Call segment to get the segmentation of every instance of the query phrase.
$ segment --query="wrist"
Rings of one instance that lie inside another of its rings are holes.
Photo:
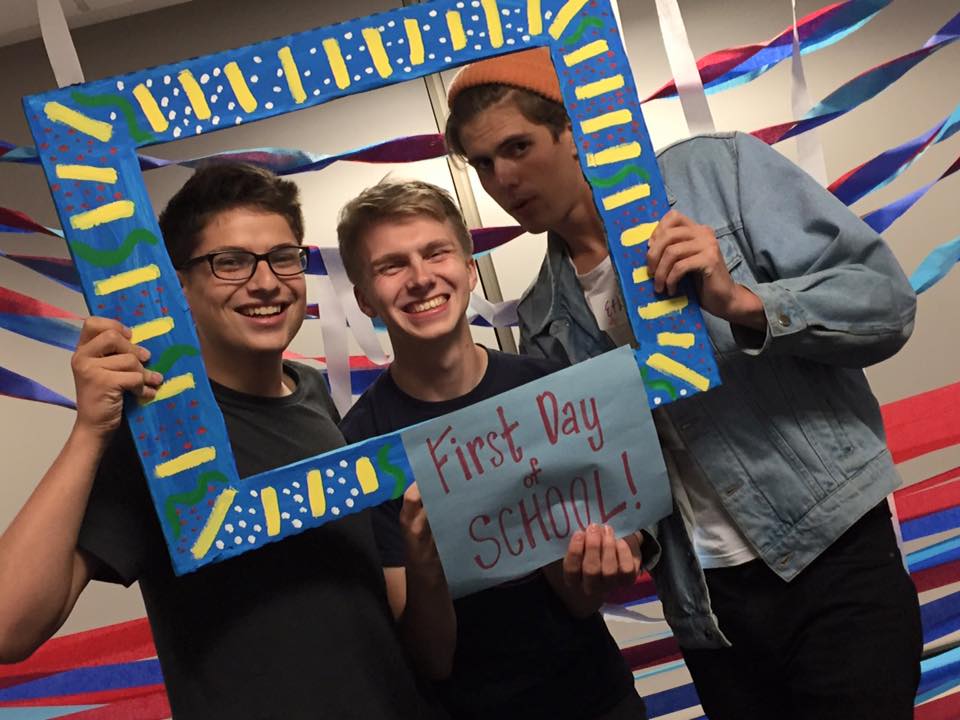
[[[760,332],[766,328],[766,318],[763,303],[759,296],[743,285],[736,284],[732,295],[726,319],[731,324],[743,326]]]

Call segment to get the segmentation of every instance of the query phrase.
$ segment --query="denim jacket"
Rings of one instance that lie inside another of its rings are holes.
[[[896,259],[880,237],[801,170],[752,136],[733,133],[689,138],[666,149],[657,156],[671,206],[714,231],[732,278],[761,297],[767,321],[766,333],[737,328],[705,312],[704,319],[719,365],[723,385],[663,408],[726,509],[760,558],[785,581],[793,578],[900,483],[887,447],[879,408],[861,368],[894,355],[912,333],[916,298]],[[522,298],[519,309],[521,352],[578,363],[613,348],[610,338],[600,330],[585,301],[561,237],[551,236],[539,277]],[[712,613],[704,577],[678,511],[659,523],[653,547],[644,546],[668,622],[683,648],[716,647],[727,644]]]

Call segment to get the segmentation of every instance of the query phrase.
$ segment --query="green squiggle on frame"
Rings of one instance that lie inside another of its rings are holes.
[[[592,27],[599,28],[605,27],[603,23],[599,18],[588,17],[582,21],[572,35],[571,35],[564,41],[564,45],[570,45],[579,41],[588,28]]]
[[[198,349],[192,346],[184,344],[177,344],[166,348],[156,361],[147,366],[148,370],[158,372],[163,375],[167,374],[174,364],[183,357],[194,357],[200,354]]]
[[[649,379],[649,372],[646,367],[640,367],[642,380],[646,388],[659,391],[668,394],[672,401],[676,399],[677,395],[675,388],[671,383],[663,379]]]
[[[208,485],[212,483],[227,483],[227,478],[223,473],[216,471],[210,471],[199,474],[195,489],[168,496],[165,501],[164,510],[165,518],[176,540],[180,540],[181,528],[176,510],[177,505],[193,506],[200,502],[206,495]]]
[[[70,94],[75,103],[87,108],[104,107],[116,107],[124,117],[130,136],[138,142],[147,142],[155,139],[153,134],[142,129],[137,125],[136,112],[133,106],[126,98],[116,94],[88,95],[75,90]]]
[[[394,488],[391,494],[392,499],[400,497],[404,492],[407,486],[407,480],[403,471],[389,461],[388,456],[391,446],[389,445],[383,445],[377,454],[376,460],[378,468],[389,475],[393,476],[395,480]]]
[[[649,174],[647,170],[634,164],[630,164],[622,168],[614,175],[607,177],[598,177],[592,174],[589,179],[592,185],[606,189],[617,185],[623,182],[623,180],[632,174],[637,176],[640,181],[649,182]]]
[[[100,250],[92,247],[80,241],[73,241],[71,245],[75,253],[79,258],[92,265],[99,267],[109,267],[123,263],[130,256],[138,242],[144,242],[151,245],[156,245],[159,241],[153,233],[143,228],[139,228],[131,231],[120,246],[113,250]]]

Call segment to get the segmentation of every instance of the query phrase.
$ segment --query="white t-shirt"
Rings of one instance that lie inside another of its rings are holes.
[[[714,488],[706,479],[665,411],[657,408],[653,413],[674,497],[690,533],[694,549],[703,568],[729,567],[745,563],[756,558],[756,553],[736,526],[723,506]],[[611,260],[609,256],[584,275],[576,274],[585,298],[601,330],[607,333],[616,345],[635,344]]]

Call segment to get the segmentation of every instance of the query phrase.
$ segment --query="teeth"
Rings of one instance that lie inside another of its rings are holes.
[[[417,313],[424,312],[440,306],[446,303],[447,299],[441,295],[421,303],[412,304],[412,312]]]
[[[265,316],[277,314],[281,312],[281,306],[262,306],[258,307],[244,308],[239,311],[246,316]]]

